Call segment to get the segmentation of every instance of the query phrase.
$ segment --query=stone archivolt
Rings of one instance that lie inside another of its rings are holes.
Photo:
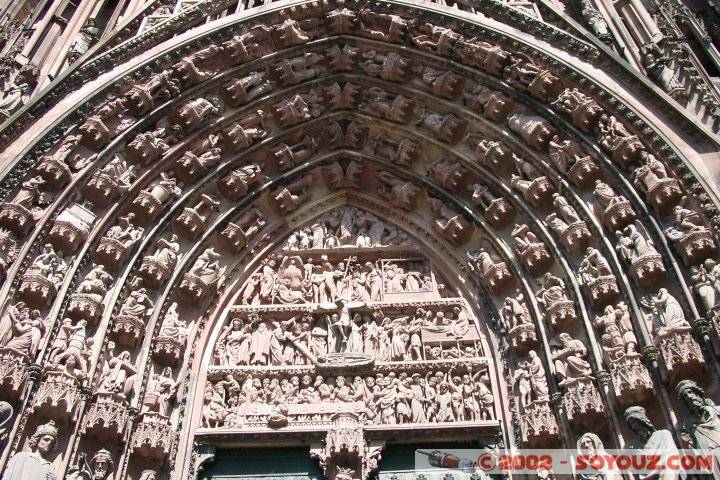
[[[64,466],[97,449],[92,439],[99,434],[119,465],[121,478],[138,478],[142,469],[178,469],[189,462],[194,440],[210,444],[260,432],[291,436],[297,427],[319,430],[332,444],[351,423],[367,431],[400,429],[416,436],[446,428],[465,438],[504,433],[498,421],[508,412],[520,433],[512,442],[560,446],[564,436],[594,428],[612,443],[614,398],[626,405],[644,400],[646,392],[718,370],[704,352],[710,340],[701,316],[718,323],[715,225],[665,158],[670,148],[655,145],[621,108],[560,65],[513,50],[500,32],[484,37],[438,24],[412,22],[407,10],[392,4],[362,9],[318,2],[266,13],[269,27],[245,25],[231,37],[223,31],[208,44],[168,54],[172,70],[159,71],[162,62],[135,76],[132,86],[94,109],[69,135],[45,142],[56,146],[16,171],[0,211],[4,308],[0,329],[0,398],[32,405],[16,417],[11,453],[22,450],[34,414],[64,422],[72,416],[83,429],[76,444],[62,453]],[[378,450],[360,435],[355,458],[338,458],[330,451],[315,451],[329,477],[363,478],[377,466]],[[205,361],[192,387],[183,378],[198,356]],[[113,356],[105,334],[129,351]],[[662,375],[653,370],[654,350],[661,355]],[[556,399],[564,415],[554,416],[548,402]],[[128,421],[112,425],[108,411]],[[609,370],[613,392],[602,381]],[[194,434],[177,438],[184,425]],[[344,34],[342,46],[328,36]],[[216,313],[232,304],[230,316]],[[665,395],[659,409],[671,408]],[[575,136],[570,124],[587,135]],[[80,186],[84,204],[74,196]]]

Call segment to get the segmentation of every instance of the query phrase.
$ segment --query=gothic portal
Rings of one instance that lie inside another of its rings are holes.
[[[669,447],[719,447],[720,295],[718,180],[720,110],[717,11],[677,1],[558,1],[283,0],[276,2],[191,1],[45,2],[0,2],[3,29],[0,164],[0,476],[4,480],[86,479],[103,480],[214,479],[441,480],[431,472],[414,472],[414,451],[453,448],[555,447],[569,449],[643,447],[651,436]]]

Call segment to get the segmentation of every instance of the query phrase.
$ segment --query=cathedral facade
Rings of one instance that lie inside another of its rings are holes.
[[[664,448],[710,448],[720,460],[720,149],[720,25],[717,2],[670,0],[283,0],[275,2],[219,0],[82,1],[0,1],[0,76],[0,477],[4,480],[86,479],[105,480],[215,479],[454,480],[454,475],[416,469],[414,453],[455,449],[558,448],[581,451],[648,446],[659,438]],[[541,469],[522,478],[553,478],[555,472]]]

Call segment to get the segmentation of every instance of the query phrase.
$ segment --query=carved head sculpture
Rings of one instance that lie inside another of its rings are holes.
[[[656,429],[648,417],[644,408],[640,406],[633,406],[626,409],[624,416],[626,422],[632,431],[634,432],[643,440],[649,439],[652,434]]]
[[[58,435],[58,431],[53,420],[50,420],[48,423],[38,426],[35,432],[29,440],[29,446],[32,451],[37,451],[41,456],[45,457],[53,448],[55,446]]]
[[[604,447],[602,442],[596,434],[590,432],[583,434],[577,442],[577,451],[586,455],[600,455],[604,453]]]
[[[157,479],[157,475],[155,471],[153,470],[145,470],[143,471],[142,471],[138,479],[139,480],[155,480]]]
[[[680,381],[676,387],[676,392],[679,397],[691,412],[696,413],[700,413],[706,404],[706,398],[704,390],[693,380],[687,379]]]
[[[100,449],[92,458],[90,464],[92,470],[93,480],[104,480],[113,472],[114,464],[110,452],[104,449]]]

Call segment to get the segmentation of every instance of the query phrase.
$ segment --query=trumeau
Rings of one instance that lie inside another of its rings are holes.
[[[433,477],[399,467],[411,445],[434,449],[450,446],[618,448],[650,438],[670,447],[716,446],[720,334],[716,167],[700,159],[717,157],[716,37],[713,7],[695,11],[678,2],[605,2],[508,4],[486,0],[449,6],[417,2],[326,1],[259,4],[211,2],[85,2],[67,13],[25,2],[2,5],[4,28],[0,142],[6,167],[0,190],[0,471],[4,480],[91,479],[133,480],[275,476],[272,469],[229,460],[234,456],[272,458],[279,465],[313,465],[304,472],[286,468],[283,477],[338,480]],[[48,18],[63,14],[69,23],[53,31]],[[681,30],[708,40],[691,44]]]

